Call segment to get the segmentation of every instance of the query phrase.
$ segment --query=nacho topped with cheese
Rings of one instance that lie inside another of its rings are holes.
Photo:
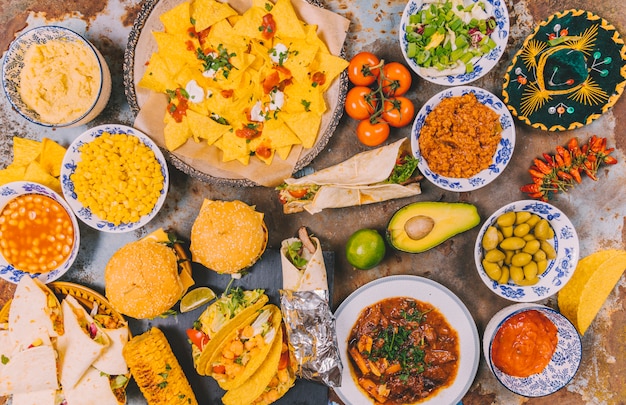
[[[253,0],[251,8],[240,14],[227,4],[212,0],[190,0],[171,9],[160,16],[165,31],[153,33],[159,51],[153,53],[138,86],[167,95],[169,100],[164,116],[164,133],[166,148],[173,151],[191,140],[216,146],[221,150],[223,162],[238,161],[247,166],[252,155],[269,165],[277,154],[285,160],[294,145],[310,148],[315,144],[323,114],[328,109],[323,95],[333,81],[347,66],[347,61],[331,54],[325,44],[317,35],[317,26],[307,24],[300,20],[289,0]]]

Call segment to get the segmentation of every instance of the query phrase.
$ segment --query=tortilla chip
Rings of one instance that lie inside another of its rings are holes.
[[[239,159],[248,157],[249,159],[250,150],[248,147],[248,141],[244,138],[239,137],[235,135],[235,131],[227,131],[222,138],[221,147],[223,154],[222,161],[226,162]]]
[[[321,125],[321,116],[312,112],[305,112],[282,114],[286,124],[300,140],[304,148],[310,148],[315,144]]]
[[[222,3],[214,0],[194,0],[191,6],[192,9],[191,14],[195,21],[195,27],[197,32],[202,31],[219,22],[225,21],[229,17],[237,15],[236,11],[226,3]]]
[[[326,91],[332,82],[342,71],[346,69],[349,63],[343,59],[327,53],[318,52],[313,63],[315,65],[311,69],[314,71],[318,71],[324,73],[326,77],[325,82],[321,85],[319,85],[321,91]]]
[[[286,145],[288,146],[278,147],[276,149],[276,154],[283,160],[287,160],[290,153],[293,148],[293,146],[291,145]]]
[[[244,12],[241,17],[233,26],[234,31],[240,35],[249,38],[253,38],[261,41],[265,41],[259,28],[262,24],[263,16],[268,13],[266,10],[258,7],[252,7]]]
[[[39,163],[35,162],[31,162],[26,168],[24,176],[24,180],[38,183],[48,187],[58,193],[62,193],[60,182],[58,178],[56,178],[47,172]]]
[[[60,175],[62,163],[67,149],[65,148],[49,138],[43,138],[42,143],[42,151],[39,162],[42,168],[53,176],[58,178]]]
[[[281,37],[301,38],[305,38],[305,32],[297,14],[291,3],[289,0],[277,0],[271,11],[272,14],[276,23],[276,36]]]
[[[0,185],[7,184],[14,181],[19,181],[24,180],[24,175],[26,170],[25,166],[17,166],[13,164],[8,166],[4,169],[0,170]]]
[[[36,160],[41,153],[42,149],[42,143],[38,141],[19,137],[13,137],[13,163],[17,166],[26,166],[31,162]]]
[[[188,139],[192,136],[192,134],[189,128],[187,117],[183,117],[182,121],[178,124],[169,114],[166,115],[164,133],[165,142],[167,150],[173,151],[177,149],[181,146],[186,143]]]
[[[148,63],[146,71],[138,83],[138,86],[160,93],[164,93],[169,89],[174,89],[177,87],[176,83],[173,79],[173,74],[168,69],[168,62],[158,53],[153,53]]]
[[[183,65],[187,64],[194,65],[200,62],[199,61],[195,52],[190,52],[187,48],[193,48],[194,50],[200,47],[198,39],[182,34],[172,34],[164,32],[153,32],[153,35],[158,46],[159,51],[169,70],[173,73],[178,72]],[[180,46],[184,44],[188,44],[185,46]]]
[[[193,136],[202,139],[206,140],[209,145],[213,144],[218,139],[223,136],[225,132],[232,130],[232,126],[219,124],[219,123],[207,116],[188,110],[187,115],[190,130]]]
[[[188,35],[189,31],[188,30],[192,27],[191,20],[191,14],[189,2],[184,2],[160,15],[160,20],[163,24],[166,32],[172,34],[177,34]]]

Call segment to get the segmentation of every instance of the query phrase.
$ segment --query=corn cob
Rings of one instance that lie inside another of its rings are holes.
[[[165,336],[160,329],[153,327],[148,331],[134,337],[126,344],[123,350],[124,357],[132,374],[149,405],[161,404],[172,405],[192,405],[198,403],[190,385]]]

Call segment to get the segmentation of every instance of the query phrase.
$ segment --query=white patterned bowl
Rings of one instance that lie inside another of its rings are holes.
[[[415,157],[419,159],[418,166],[424,177],[437,186],[445,190],[457,192],[467,192],[475,190],[487,185],[497,178],[507,166],[513,154],[516,138],[515,126],[511,115],[503,102],[497,97],[488,91],[477,87],[469,86],[458,86],[441,91],[432,97],[424,104],[416,116],[412,128],[410,136],[412,150]],[[447,98],[461,96],[473,92],[479,102],[495,111],[499,116],[500,124],[502,128],[501,138],[489,167],[469,178],[454,178],[443,176],[432,171],[423,157],[420,150],[419,143],[420,133],[427,117],[440,102]]]
[[[549,307],[541,305],[524,303],[511,305],[502,309],[494,315],[487,325],[483,337],[483,351],[485,359],[489,368],[501,384],[516,394],[528,397],[539,397],[551,394],[566,386],[575,375],[580,365],[582,354],[582,345],[580,336],[571,322],[557,311]],[[514,315],[529,310],[537,310],[547,317],[557,328],[558,343],[555,351],[549,363],[542,372],[523,378],[511,376],[498,369],[492,362],[491,349],[495,335],[504,322]]]
[[[77,137],[68,148],[63,160],[60,175],[62,190],[66,200],[78,218],[90,227],[100,231],[112,233],[123,233],[141,228],[156,216],[165,201],[169,185],[169,174],[166,161],[160,149],[149,137],[140,131],[128,126],[115,124],[104,124],[87,130]],[[75,173],[78,163],[81,159],[80,147],[101,136],[105,132],[112,134],[125,134],[139,138],[141,142],[152,150],[160,166],[163,177],[163,186],[155,205],[149,213],[143,216],[136,222],[126,222],[115,224],[100,218],[78,200],[71,177]]]
[[[70,207],[64,199],[59,194],[47,187],[37,183],[22,181],[16,181],[0,186],[0,212],[12,200],[18,196],[30,194],[38,194],[46,196],[52,199],[61,205],[70,217],[74,231],[73,247],[67,259],[56,269],[48,272],[38,273],[28,273],[15,268],[12,264],[8,263],[4,257],[0,253],[0,277],[10,282],[17,284],[22,277],[27,276],[39,279],[42,283],[46,284],[59,278],[69,270],[78,255],[80,242],[80,231],[78,222]]]
[[[98,116],[106,106],[110,96],[112,84],[110,71],[102,54],[86,39],[79,34],[67,28],[56,26],[40,26],[24,32],[13,41],[5,55],[2,71],[2,80],[5,93],[13,108],[23,117],[30,122],[46,127],[74,127],[88,123]],[[22,99],[20,95],[20,75],[24,66],[24,57],[26,52],[31,46],[44,44],[54,40],[61,40],[81,44],[86,48],[88,53],[93,54],[99,65],[99,79],[98,92],[93,102],[82,115],[67,122],[55,123],[46,122],[39,114],[28,106]]]
[[[507,7],[505,2],[500,0],[483,0],[487,14],[494,16],[496,23],[496,27],[490,36],[497,46],[488,53],[473,61],[474,70],[469,73],[454,73],[450,69],[441,71],[438,75],[432,75],[424,72],[414,59],[407,56],[408,43],[406,32],[406,27],[409,21],[410,16],[417,13],[425,6],[429,6],[434,1],[414,0],[409,0],[406,5],[401,18],[399,31],[399,37],[400,47],[407,63],[414,72],[424,79],[435,84],[453,86],[467,84],[476,80],[487,74],[490,70],[494,68],[502,56],[507,46],[508,39],[509,35],[510,23]],[[480,0],[471,0],[472,2],[476,3]]]
[[[575,228],[567,216],[557,208],[548,203],[535,200],[521,200],[506,205],[497,210],[485,221],[480,230],[475,244],[474,253],[475,265],[482,280],[489,289],[496,294],[508,300],[520,302],[533,302],[547,298],[557,293],[569,280],[573,274],[579,258],[579,240]],[[548,220],[555,234],[554,238],[548,241],[555,249],[557,254],[556,258],[548,262],[548,266],[535,285],[527,286],[519,286],[510,281],[506,284],[501,284],[489,278],[482,265],[483,250],[482,245],[482,239],[488,227],[493,224],[500,215],[512,211],[528,211]]]

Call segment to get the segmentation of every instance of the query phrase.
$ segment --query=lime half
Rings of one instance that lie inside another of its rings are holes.
[[[207,303],[216,298],[216,295],[213,290],[208,287],[198,287],[186,293],[182,298],[180,304],[180,312],[182,313],[191,311]]]

